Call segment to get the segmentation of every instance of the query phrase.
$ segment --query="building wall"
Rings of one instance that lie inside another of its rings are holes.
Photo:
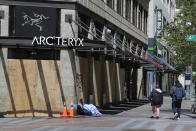
[[[4,12],[4,18],[2,19],[0,19],[1,24],[0,27],[1,31],[0,32],[0,36],[8,36],[9,29],[8,31],[9,24],[8,20],[9,22],[9,16],[8,18],[9,14],[9,6],[0,5],[0,10]]]
[[[121,16],[115,11],[106,5],[103,1],[99,0],[78,0],[77,2],[88,9],[93,12],[110,22],[124,31],[136,38],[143,42],[143,43],[147,44],[147,35],[145,34],[140,30],[124,18]],[[149,6],[147,5],[146,5],[147,7]],[[123,8],[125,8],[124,5]]]
[[[5,48],[0,48],[0,106],[1,104],[0,108],[0,112],[6,112],[7,104],[7,75],[8,77],[7,72],[7,49]]]
[[[7,49],[5,48],[0,48],[0,106],[1,104],[0,108],[0,112],[5,112],[7,107],[7,78],[6,79],[7,75]],[[8,36],[8,32],[9,24],[8,19],[9,21],[8,13],[9,15],[9,8],[8,6],[0,5],[0,10],[4,11],[4,19],[0,19],[0,36]]]

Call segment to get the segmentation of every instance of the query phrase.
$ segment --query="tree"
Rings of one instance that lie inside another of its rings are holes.
[[[192,57],[195,55],[196,55],[196,42],[187,42],[186,40],[186,36],[189,35],[196,35],[196,0],[178,0],[182,2],[181,4],[182,4],[180,11],[176,17],[175,17],[174,21],[168,24],[164,25],[164,31],[168,34],[164,37],[168,44],[169,48],[173,51],[175,55],[172,56],[172,60],[175,62],[176,66],[175,68],[181,73],[183,73],[185,70],[187,65],[191,65],[191,64],[195,65],[194,67],[193,69],[195,69],[196,64],[195,63],[196,57]],[[195,59],[192,59],[191,61],[191,57]]]

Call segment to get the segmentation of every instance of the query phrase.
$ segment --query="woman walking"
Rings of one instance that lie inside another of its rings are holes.
[[[163,98],[162,91],[160,89],[156,88],[154,89],[153,89],[150,95],[150,99],[152,108],[152,113],[151,118],[154,118],[155,111],[155,107],[157,110],[156,115],[156,119],[159,119],[160,113],[160,108],[163,103]]]

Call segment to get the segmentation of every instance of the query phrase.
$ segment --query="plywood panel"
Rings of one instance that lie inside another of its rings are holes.
[[[120,68],[120,81],[121,89],[121,93],[122,99],[125,98],[125,69],[124,68]]]
[[[95,68],[96,82],[98,100],[98,105],[95,106],[100,106],[100,102],[102,101],[102,96],[103,98],[102,93],[102,88],[101,73],[102,73],[101,68],[101,62],[99,61],[95,61]]]
[[[59,82],[57,76],[55,65],[54,61],[41,61],[42,63],[43,71],[45,78],[48,94],[52,110],[53,111],[58,112],[60,111],[60,107],[62,103],[62,99],[61,98]]]
[[[27,96],[25,84],[22,76],[22,67],[21,69],[20,61],[18,60],[8,60],[8,72],[11,88],[15,105],[16,109],[16,111],[24,111],[22,112],[30,110],[30,107],[28,102],[28,98]],[[10,100],[9,98],[8,100],[8,111],[12,111],[12,105]],[[10,98],[10,95],[8,91],[8,97]]]
[[[88,98],[88,87],[89,83],[88,74],[88,67],[89,69],[88,62],[88,58],[80,57],[79,58],[79,65],[81,73],[82,87],[83,94],[84,98],[84,102],[86,103]]]
[[[116,94],[115,89],[116,91],[116,76],[115,67],[115,63],[110,61],[110,76],[111,82],[112,96],[112,102],[116,101],[115,100]]]
[[[57,79],[57,74],[54,61],[41,61],[42,68],[43,70],[43,74],[44,78],[40,79],[40,69],[38,69],[37,61],[35,60],[10,60],[9,58],[8,63],[8,73],[10,81],[11,88],[13,96],[16,109],[17,116],[27,116],[31,115],[32,117],[32,112],[35,112],[35,117],[36,116],[43,116],[43,115],[47,116],[47,111],[45,97],[43,93],[43,88],[41,82],[44,79],[46,83],[47,95],[48,93],[49,101],[51,106],[52,112],[58,112],[60,111],[60,107],[63,106],[62,102],[61,95],[58,78]],[[8,103],[7,110],[9,111],[13,111],[12,109],[12,105],[9,92],[8,93]],[[60,71],[60,62],[58,60],[57,64]],[[40,111],[41,112],[45,112],[45,114],[40,114]],[[30,109],[30,105],[32,105],[31,107]]]

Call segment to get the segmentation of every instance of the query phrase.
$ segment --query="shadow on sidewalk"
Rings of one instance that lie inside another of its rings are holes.
[[[182,113],[182,115],[186,116],[193,119],[196,119],[196,115],[192,114],[188,114]]]
[[[161,109],[161,112],[169,113],[173,113],[172,110],[173,109]],[[184,113],[191,113],[189,109],[181,109],[181,112]]]
[[[149,129],[124,129],[121,131],[155,131],[157,130]]]

